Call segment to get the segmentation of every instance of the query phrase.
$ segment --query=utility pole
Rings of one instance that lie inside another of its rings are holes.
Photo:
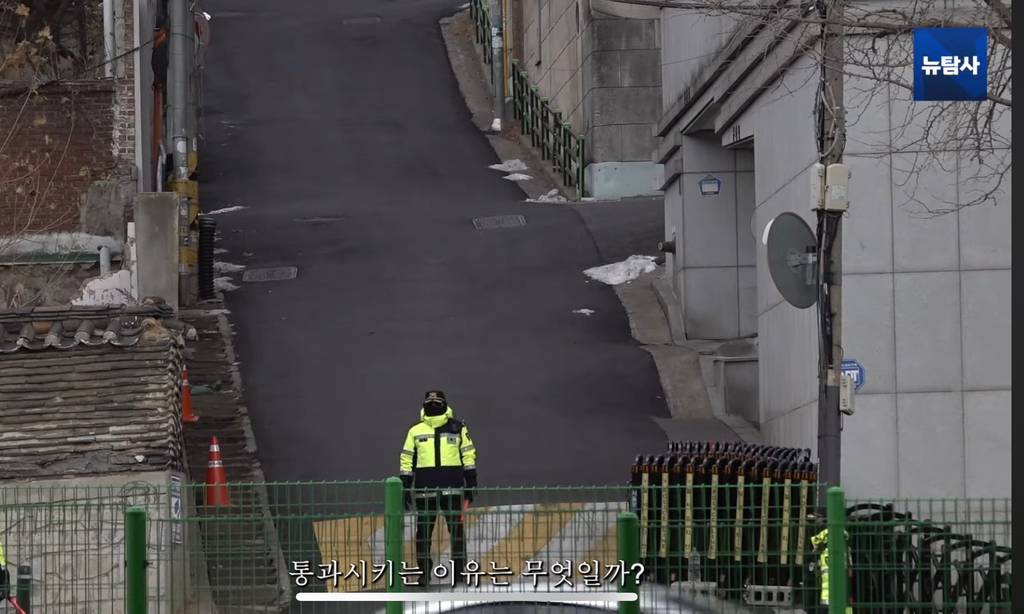
[[[495,131],[501,131],[505,113],[504,47],[503,43],[504,31],[503,0],[491,0],[489,13],[491,21],[492,79],[494,86],[494,118],[491,128]]]
[[[170,0],[169,14],[170,20],[169,62],[170,66],[169,102],[171,107],[171,117],[173,164],[173,180],[184,181],[188,179],[187,107],[188,91],[188,46],[192,40],[189,34],[190,19],[186,0]]]
[[[171,175],[171,190],[182,196],[179,220],[179,305],[192,305],[198,292],[196,271],[197,259],[198,228],[197,224],[199,209],[197,183],[190,179],[189,148],[189,133],[190,129],[189,112],[190,94],[189,75],[191,71],[190,59],[192,55],[189,47],[193,45],[194,21],[188,6],[188,0],[168,0],[170,24],[169,59],[169,101],[171,108],[171,137],[173,168]]]
[[[819,353],[818,454],[820,464],[819,481],[826,485],[819,490],[819,508],[825,510],[827,487],[840,485],[842,418],[840,412],[840,392],[843,356],[841,331],[842,217],[846,209],[846,190],[848,175],[844,168],[829,167],[841,163],[845,146],[845,115],[843,91],[844,47],[842,22],[844,13],[843,0],[816,0],[818,13],[822,20],[821,94],[818,103],[820,161],[824,168],[823,192],[817,214],[817,237]],[[831,181],[837,177],[842,187],[839,207],[830,206],[836,193]]]
[[[188,21],[188,27],[186,31],[186,84],[187,94],[185,135],[188,151],[186,158],[186,165],[190,173],[195,169],[195,160],[197,139],[196,113],[197,109],[196,66],[197,61],[196,44],[196,29],[194,15],[186,6],[186,17]]]

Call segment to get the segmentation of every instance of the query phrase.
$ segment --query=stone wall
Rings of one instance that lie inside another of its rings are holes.
[[[661,114],[660,30],[657,19],[614,15],[597,10],[589,3],[581,4],[575,0],[526,0],[521,4],[522,42],[517,54],[531,81],[572,127],[586,138],[587,189],[592,196],[609,198],[655,193],[660,185],[660,166],[651,162],[655,142],[652,129]]]

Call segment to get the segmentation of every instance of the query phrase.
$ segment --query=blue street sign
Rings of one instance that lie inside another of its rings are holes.
[[[927,101],[986,100],[988,87],[987,74],[988,31],[984,28],[915,28],[914,33],[914,101]]]
[[[855,391],[859,391],[864,385],[866,378],[866,373],[864,367],[857,360],[851,359],[844,359],[842,363],[841,370],[844,375],[850,376],[853,380],[855,387]]]

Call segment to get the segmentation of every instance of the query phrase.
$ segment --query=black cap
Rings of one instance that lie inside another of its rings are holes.
[[[443,391],[437,390],[430,390],[425,393],[424,404],[437,402],[438,403],[447,404],[446,398]]]

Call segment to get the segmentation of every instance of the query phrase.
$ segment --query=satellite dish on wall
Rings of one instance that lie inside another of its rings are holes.
[[[766,241],[769,270],[773,281],[785,300],[794,306],[800,308],[808,308],[817,301],[816,239],[812,230],[802,218],[792,212],[785,212],[773,219],[766,229]]]

